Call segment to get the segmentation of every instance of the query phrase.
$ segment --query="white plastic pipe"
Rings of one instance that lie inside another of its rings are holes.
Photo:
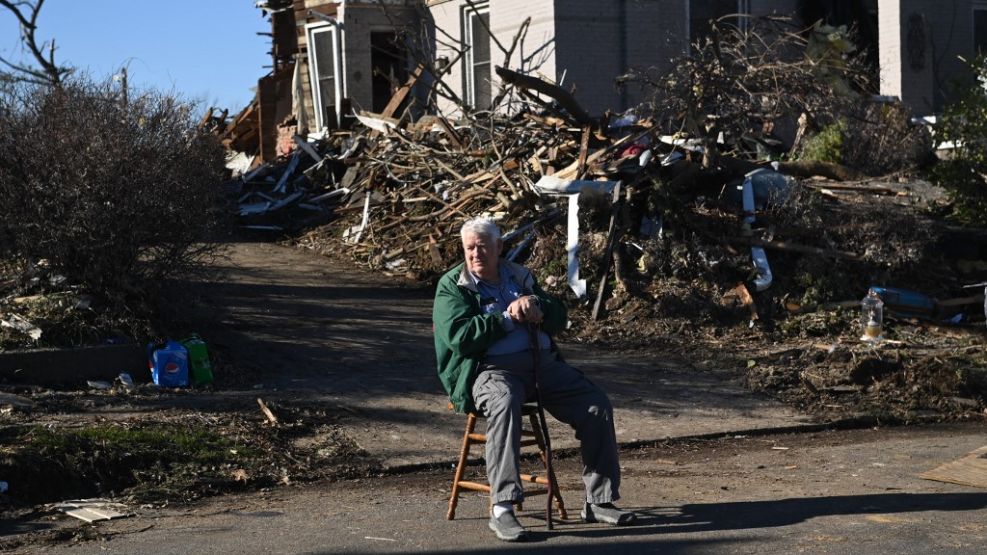
[[[752,259],[758,275],[754,280],[754,284],[757,291],[764,291],[772,284],[773,276],[764,249],[760,247],[751,247]]]
[[[742,201],[743,209],[745,214],[744,221],[749,224],[753,224],[755,220],[755,207],[752,181],[749,174],[747,175],[743,183],[742,190]]]

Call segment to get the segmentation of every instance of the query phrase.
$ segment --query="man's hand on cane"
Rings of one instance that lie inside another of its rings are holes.
[[[539,299],[532,295],[521,297],[514,301],[508,306],[507,311],[512,320],[524,323],[539,324],[543,321],[544,315],[541,309]]]

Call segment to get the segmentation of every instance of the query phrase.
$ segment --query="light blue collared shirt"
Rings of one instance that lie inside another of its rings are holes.
[[[524,296],[524,292],[513,276],[502,265],[499,269],[500,284],[492,284],[482,280],[470,272],[469,274],[476,284],[481,300],[481,307],[485,314],[501,313],[503,318],[502,323],[508,334],[491,345],[486,352],[486,356],[510,354],[524,351],[530,349],[530,340],[527,327],[517,325],[510,317],[507,312],[507,307],[518,298]],[[549,336],[545,332],[538,330],[539,349],[549,349],[551,344]]]

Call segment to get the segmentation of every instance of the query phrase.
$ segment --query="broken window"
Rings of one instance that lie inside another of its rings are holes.
[[[379,113],[383,111],[396,91],[408,79],[407,60],[408,56],[407,49],[398,39],[396,33],[392,31],[386,32],[371,32],[372,97],[372,112]],[[401,113],[399,108],[395,113]]]
[[[339,108],[343,94],[341,78],[338,35],[336,27],[330,24],[307,25],[310,77],[316,122],[316,128],[337,128],[340,117]]]
[[[483,110],[488,109],[492,100],[490,79],[491,71],[490,45],[491,39],[489,29],[490,22],[489,11],[489,4],[475,4],[464,10],[463,17],[464,28],[463,32],[466,49],[465,59],[465,101],[476,109]]]

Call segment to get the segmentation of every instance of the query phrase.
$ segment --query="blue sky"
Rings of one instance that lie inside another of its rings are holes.
[[[36,35],[39,41],[56,39],[56,62],[86,70],[94,77],[101,79],[116,74],[123,65],[127,65],[130,85],[137,87],[151,87],[167,92],[176,92],[186,99],[236,112],[250,102],[257,80],[270,70],[270,37],[260,36],[256,32],[270,32],[270,23],[254,5],[254,0],[46,0],[40,16]],[[0,7],[0,55],[9,60],[25,60],[19,45],[19,30],[14,17]]]

